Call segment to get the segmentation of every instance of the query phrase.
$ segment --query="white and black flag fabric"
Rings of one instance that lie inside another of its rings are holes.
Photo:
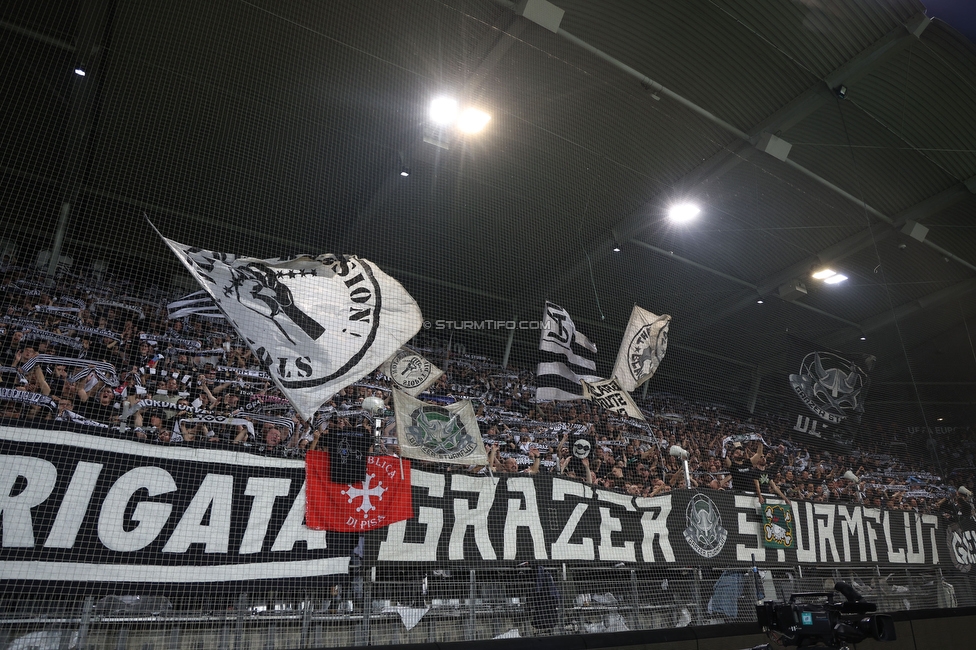
[[[206,291],[197,291],[167,305],[168,320],[174,320],[186,317],[192,315],[209,319],[224,319],[223,313],[219,309]]]
[[[419,330],[423,319],[417,303],[400,284],[369,261],[355,256],[322,255],[259,259],[191,247],[163,238],[268,370],[273,380],[304,420],[310,419],[318,408],[340,390],[376,369]]]
[[[388,377],[397,389],[403,392],[415,397],[421,393],[445,373],[435,366],[419,353],[407,347],[401,347],[394,355],[384,362],[381,368],[382,373]]]
[[[487,463],[487,455],[471,400],[464,400],[446,405],[427,404],[395,389],[393,393],[396,425],[400,455],[407,458],[446,463],[483,465]]]
[[[543,360],[538,365],[536,375],[537,388],[536,399],[540,401],[557,400],[575,400],[584,399],[580,381],[596,382],[603,379],[595,374],[596,364],[593,358],[597,351],[596,347],[587,337],[577,330],[567,311],[556,304],[547,301],[541,327],[542,332],[539,350],[551,354],[551,360]]]
[[[658,315],[634,305],[633,309],[618,352],[612,375],[624,391],[633,391],[653,376],[660,364],[667,350],[668,334],[671,317],[667,315]]]
[[[645,420],[642,413],[627,391],[623,390],[614,378],[593,382],[581,381],[584,397],[590,400],[597,406],[617,414],[640,420]]]

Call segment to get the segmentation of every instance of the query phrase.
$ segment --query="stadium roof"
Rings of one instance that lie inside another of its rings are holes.
[[[671,349],[651,388],[745,404],[758,384],[761,407],[791,397],[783,374],[796,371],[795,344],[877,356],[871,396],[880,409],[917,415],[913,423],[972,419],[976,387],[976,45],[913,0],[604,0],[555,0],[560,13],[534,1],[524,11],[505,1],[328,2],[136,0],[12,1],[0,8],[2,115],[0,122],[0,237],[26,250],[52,247],[61,214],[67,225],[64,250],[75,258],[140,269],[155,280],[178,272],[175,262],[140,217],[145,211],[166,235],[189,244],[263,257],[294,252],[348,252],[368,257],[407,285],[430,320],[537,319],[545,298],[561,304],[602,350],[600,370],[607,372],[632,304],[672,315]],[[492,115],[485,132],[466,137],[430,125],[427,104],[442,93]],[[676,226],[665,218],[670,203],[688,198],[703,210],[695,222]],[[809,276],[826,264],[850,280],[830,287]],[[516,349],[531,351],[538,333],[517,332]],[[490,344],[500,358],[507,332],[496,332]]]

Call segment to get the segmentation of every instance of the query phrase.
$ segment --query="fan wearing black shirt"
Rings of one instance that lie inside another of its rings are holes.
[[[733,491],[747,492],[755,489],[752,473],[753,468],[751,463],[745,458],[745,451],[740,441],[733,443],[733,451],[730,457],[726,458],[725,464],[731,475],[731,483]]]
[[[770,488],[789,506],[791,501],[784,494],[773,479],[772,471],[767,469],[766,460],[761,444],[755,456],[751,458],[752,466],[752,470],[751,475],[754,483],[754,487],[759,499],[760,504],[764,504],[764,497],[762,493],[764,489]]]
[[[115,407],[115,392],[109,387],[105,386],[98,392],[96,400],[84,400],[80,410],[80,414],[88,419],[108,425],[116,424],[118,420],[118,415],[119,411]]]
[[[330,430],[328,434],[322,437],[329,454],[330,480],[335,483],[355,484],[363,481],[366,475],[368,456],[374,441],[370,424],[369,418],[363,418],[357,427],[340,426],[337,431]]]
[[[955,498],[947,497],[942,499],[935,504],[945,521],[962,521],[972,516],[973,510],[972,506],[966,497],[961,493],[956,490]]]

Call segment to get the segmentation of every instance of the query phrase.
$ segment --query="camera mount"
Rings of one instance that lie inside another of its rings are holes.
[[[833,591],[797,593],[791,595],[788,602],[763,601],[763,594],[758,571],[753,557],[753,569],[757,598],[756,608],[757,620],[771,640],[783,646],[809,647],[817,646],[840,650],[869,638],[879,641],[895,641],[896,637],[893,619],[887,614],[874,614],[878,606],[867,601],[847,582],[836,582]],[[835,596],[838,592],[846,598],[844,602],[835,601]],[[752,650],[767,650],[772,646],[765,644]]]

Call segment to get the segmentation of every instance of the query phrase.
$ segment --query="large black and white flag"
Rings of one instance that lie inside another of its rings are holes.
[[[542,332],[539,350],[553,354],[552,360],[544,360],[539,363],[536,374],[537,388],[536,399],[540,401],[555,400],[571,400],[584,399],[580,381],[594,382],[603,379],[594,374],[596,367],[595,360],[585,355],[586,352],[597,353],[596,346],[577,330],[567,311],[555,304],[547,301],[541,327]]]
[[[613,370],[612,376],[624,391],[633,391],[653,376],[665,354],[667,348],[669,324],[671,319],[669,315],[656,315],[635,305],[624,333]]]
[[[376,369],[419,330],[423,319],[417,303],[397,281],[363,258],[328,254],[267,259],[249,258],[184,245],[163,238],[268,370],[272,379],[303,419],[309,420],[320,406],[337,392]]]
[[[435,366],[419,353],[407,347],[401,347],[395,354],[382,364],[382,371],[392,382],[396,388],[409,395],[416,397],[445,373]]]

